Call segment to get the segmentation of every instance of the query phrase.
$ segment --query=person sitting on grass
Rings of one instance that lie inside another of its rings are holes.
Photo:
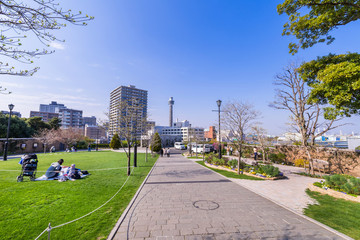
[[[66,173],[65,175],[69,180],[74,181],[81,178],[79,174],[79,170],[81,169],[76,169],[75,166],[75,164],[72,164],[71,167],[68,168]]]
[[[61,164],[62,165],[64,161],[65,160],[61,159],[56,162],[52,163],[50,167],[47,170],[45,174],[46,177],[49,178],[53,178],[58,176],[62,168]]]

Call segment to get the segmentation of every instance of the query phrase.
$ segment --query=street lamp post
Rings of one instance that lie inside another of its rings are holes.
[[[98,151],[98,146],[99,132],[99,126],[97,126],[97,131],[96,144],[96,151]]]
[[[7,154],[9,142],[9,138],[10,126],[12,111],[14,107],[13,103],[8,105],[10,111],[9,116],[8,123],[7,132],[7,136],[6,141],[4,147],[4,151],[3,160],[6,161],[7,159]]]
[[[221,139],[220,124],[220,109],[222,101],[221,100],[217,100],[218,110],[218,115],[219,127],[218,131],[219,143],[219,158],[220,160],[222,156],[221,151]]]

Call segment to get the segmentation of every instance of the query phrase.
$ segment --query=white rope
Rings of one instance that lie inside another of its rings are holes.
[[[128,167],[121,167],[119,168],[113,168],[97,169],[91,169],[86,171],[99,171],[112,170],[123,169]],[[8,171],[13,172],[11,171],[15,171],[17,172],[21,170],[21,169],[19,170],[0,170],[0,172],[4,171],[4,172]],[[46,172],[46,170],[39,170],[41,171],[36,171],[39,172]]]
[[[120,188],[110,199],[100,206],[94,210],[80,217],[65,223],[61,224],[57,226],[51,227],[52,230],[53,229],[58,228],[63,226],[77,221],[85,217],[90,215],[98,210],[104,206],[114,198],[121,190],[125,185],[129,179],[129,178],[133,172],[135,168],[133,166],[133,168],[130,174],[127,178],[123,185]],[[47,228],[34,240],[36,240],[45,232],[51,229],[48,228]]]
[[[51,230],[47,227],[35,240],[38,240],[46,231]]]

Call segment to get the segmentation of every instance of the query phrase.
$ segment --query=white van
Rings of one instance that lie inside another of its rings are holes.
[[[175,142],[174,147],[176,148],[174,149],[185,150],[186,149],[185,145],[183,143],[179,142]]]
[[[202,144],[198,144],[196,145],[194,144],[190,147],[192,147],[191,151],[194,153],[204,153],[202,152],[209,153],[210,151],[210,150],[209,146],[205,145],[205,146]]]

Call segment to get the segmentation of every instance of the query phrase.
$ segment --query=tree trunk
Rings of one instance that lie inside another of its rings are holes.
[[[127,176],[130,176],[131,171],[130,169],[130,165],[131,161],[130,163],[131,155],[131,147],[129,143],[128,144],[128,156],[127,171]]]
[[[239,151],[238,164],[238,176],[240,174],[240,165],[242,153],[242,146],[240,143],[239,147]],[[241,173],[242,174],[243,174],[243,170]]]
[[[308,156],[309,164],[309,172],[310,174],[314,174],[314,167],[313,160],[312,158],[309,150],[308,147],[304,147],[306,148],[306,152]]]

